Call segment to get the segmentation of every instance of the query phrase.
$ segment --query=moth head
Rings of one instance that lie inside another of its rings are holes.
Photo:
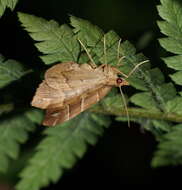
[[[120,77],[116,78],[116,79],[115,83],[116,82],[115,86],[119,86],[117,87],[122,86],[129,85],[129,81],[128,83],[124,78]]]
[[[117,75],[113,76],[108,78],[108,85],[119,87],[122,86],[129,85],[128,80],[127,82],[125,78],[124,80],[124,78]]]

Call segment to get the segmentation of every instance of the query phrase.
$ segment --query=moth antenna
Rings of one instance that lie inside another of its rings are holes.
[[[145,63],[149,62],[149,60],[144,60],[146,61],[143,61],[137,64],[129,73],[126,78],[129,78],[138,67]]]
[[[78,39],[79,42],[87,54],[91,62],[91,66],[94,68],[98,67],[97,66],[92,58],[92,57],[88,51],[88,50],[85,45],[84,45],[80,39]]]
[[[107,59],[106,46],[106,39],[104,34],[103,38],[104,50],[104,65],[106,65],[107,71],[109,74],[110,72],[110,68],[107,63]]]
[[[120,51],[121,39],[119,39],[117,50],[117,57],[118,61],[117,66],[120,66],[123,65],[119,63],[126,57],[124,56],[123,55],[120,59]]]
[[[128,123],[128,127],[130,127],[130,121],[128,109],[126,101],[124,95],[124,94],[122,90],[120,85],[119,87],[120,91],[123,101],[126,112]]]
[[[104,48],[104,64],[107,64],[106,49],[106,43],[105,34],[103,38]]]
[[[118,61],[119,63],[120,55],[120,49],[121,39],[119,39],[117,50],[117,55]]]

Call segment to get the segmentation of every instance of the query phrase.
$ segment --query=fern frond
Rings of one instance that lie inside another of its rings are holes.
[[[170,75],[172,79],[176,84],[181,85],[182,85],[182,79],[181,81],[182,75],[182,2],[179,0],[172,1],[166,0],[161,0],[161,5],[158,6],[158,10],[159,14],[164,20],[165,21],[158,21],[159,29],[160,27],[161,32],[167,36],[168,37],[162,38],[159,41],[162,47],[168,51],[178,55],[171,56],[163,59],[167,65],[169,67],[173,69],[179,71],[174,74]]]
[[[19,0],[1,0],[0,3],[0,16],[2,16],[6,8],[10,8],[12,11],[14,9],[18,1]]]
[[[105,63],[105,58],[106,58],[108,63],[117,66],[118,58],[125,57],[122,60],[122,65],[119,69],[126,74],[127,74],[139,63],[146,60],[147,58],[141,54],[136,54],[136,50],[132,44],[127,41],[121,42],[120,47],[119,44],[120,38],[114,31],[110,31],[105,34],[100,30],[97,26],[93,25],[87,21],[71,16],[70,18],[72,27],[74,27],[72,33],[72,39],[75,40],[80,39],[84,44],[87,48],[97,64]],[[137,70],[128,80],[131,85],[137,89],[143,91],[142,93],[136,94],[130,99],[131,102],[146,109],[146,113],[152,111],[150,106],[153,105],[152,109],[158,111],[158,113],[163,112],[165,113],[167,109],[166,106],[166,102],[170,100],[176,96],[176,91],[174,87],[171,83],[166,84],[164,81],[164,77],[161,71],[157,68],[151,68],[149,62],[140,66]],[[46,43],[47,47],[46,52],[44,48],[39,48],[40,51],[45,54],[44,56],[48,57],[54,55],[51,48],[54,48],[55,43],[52,36],[54,34],[51,31],[56,28],[62,28],[63,25],[59,27],[58,24],[53,21],[46,21],[43,19],[30,15],[19,13],[19,18],[26,30],[30,32],[31,37],[35,40],[44,41],[39,43]],[[110,96],[110,102],[115,102],[116,95],[111,98]],[[57,56],[54,56],[55,59],[51,63],[60,61]],[[106,53],[106,57],[105,57],[104,52],[104,40],[105,42]],[[67,28],[62,30],[67,34]],[[65,40],[65,44],[68,39],[61,36]],[[74,60],[70,55],[70,59]],[[45,63],[48,62],[44,59]],[[63,56],[60,53],[59,56]],[[105,105],[108,103],[105,101]],[[152,116],[157,114],[151,114]],[[53,25],[50,23],[54,23]],[[49,30],[48,32],[47,27]],[[109,111],[109,105],[108,108]]]
[[[152,161],[152,166],[154,167],[170,165],[177,165],[182,164],[182,148],[181,150],[182,144],[182,138],[181,140],[182,132],[182,124],[179,124],[175,126],[174,125],[171,132],[169,133],[168,133],[162,137],[159,146],[158,144],[158,149],[159,149],[155,154],[155,156]]]
[[[6,60],[1,54],[0,57],[0,88],[2,88],[7,85],[14,81],[19,79],[26,74],[28,74],[26,73],[30,71],[28,71],[24,69],[23,65],[18,62],[14,60]]]
[[[28,137],[28,132],[33,130],[34,128],[34,126],[32,122],[23,115],[19,115],[7,119],[5,120],[1,120],[0,123],[0,164],[0,172],[4,172],[7,170],[9,163],[8,159],[17,159],[19,153],[20,145],[26,141]]]
[[[66,25],[59,26],[55,21],[49,21],[30,15],[19,13],[19,18],[25,28],[33,39],[37,41],[36,45],[43,54],[42,59],[46,64],[55,63],[59,61],[72,61],[80,63],[85,59],[83,49],[78,42],[78,39],[83,42],[90,54],[98,65],[104,63],[111,64],[117,67],[118,60],[121,59],[122,66],[118,68],[124,73],[127,74],[139,63],[148,59],[142,54],[137,52],[133,45],[127,41],[124,42],[120,41],[120,37],[113,31],[110,31],[105,34],[99,28],[84,20],[74,17],[70,17],[72,28]],[[108,125],[108,121],[100,116],[94,116],[98,119],[101,119],[104,124],[99,124],[91,119],[93,114],[86,112],[74,119],[67,122],[60,126],[46,130],[46,137],[39,145],[36,154],[32,158],[28,167],[24,169],[21,175],[22,179],[17,186],[17,190],[37,190],[41,187],[46,185],[50,182],[55,182],[62,174],[65,168],[73,167],[77,157],[81,157],[86,150],[86,141],[93,145],[96,141],[96,137],[93,133],[101,134],[104,125]],[[173,83],[165,83],[165,78],[161,71],[157,68],[151,68],[149,62],[140,66],[137,70],[128,80],[131,85],[141,91],[126,100],[141,108],[127,108],[133,122],[139,122],[141,126],[150,131],[160,140],[165,133],[170,133],[172,125],[169,121],[181,122],[181,113],[177,110],[173,109],[175,102],[173,102],[177,93]],[[98,113],[118,115],[118,113],[124,116],[124,121],[126,114],[118,94],[114,92],[114,94],[107,97],[100,103],[102,108],[104,107],[104,111],[99,106],[93,109]],[[42,118],[37,116],[33,112],[28,115],[35,123],[39,123]],[[104,49],[107,54],[104,54]]]
[[[42,60],[43,60],[45,64],[49,64],[57,62],[69,62],[67,61],[77,62],[79,53],[80,53],[80,47],[78,41],[75,39],[74,34],[69,26],[65,24],[60,26],[59,25],[56,21],[50,20],[52,21],[46,21],[45,19],[41,18],[35,16],[22,13],[18,14],[19,19],[24,27],[29,32],[31,37],[36,41],[38,41],[39,42],[35,44],[39,51],[46,55],[40,56]]]
[[[98,136],[102,134],[104,127],[109,127],[109,122],[108,118],[97,114],[89,113],[83,113],[77,117],[59,126],[52,128],[47,129],[44,133],[46,136],[40,143],[37,148],[37,151],[30,161],[29,165],[22,171],[21,176],[22,179],[18,185],[17,183],[17,190],[37,190],[41,187],[45,186],[51,182],[56,182],[63,173],[64,169],[72,168],[77,159],[82,157],[86,150],[87,144],[91,144],[93,145],[97,142]]]

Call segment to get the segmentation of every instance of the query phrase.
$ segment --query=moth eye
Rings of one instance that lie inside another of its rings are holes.
[[[116,80],[117,84],[121,84],[123,81],[123,79],[121,78],[117,78]]]

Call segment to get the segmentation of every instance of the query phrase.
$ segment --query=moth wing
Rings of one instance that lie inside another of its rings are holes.
[[[31,103],[32,106],[37,107],[43,109],[45,109],[51,105],[63,106],[62,105],[62,104],[64,100],[65,94],[62,92],[58,90],[51,88],[47,85],[46,81],[43,81],[39,86],[35,94]]]
[[[104,85],[105,81],[105,76],[102,71],[96,71],[93,69],[87,64],[82,65],[81,67],[76,63],[68,62],[70,63],[64,63],[58,64],[54,66],[49,69],[48,70],[45,75],[45,80],[40,84],[32,101],[32,106],[44,109],[57,107],[61,107],[66,104],[69,104],[80,98],[82,95],[93,91],[98,89],[99,88]]]
[[[68,63],[63,63],[57,64],[48,69],[45,74],[45,79],[48,85],[53,88],[56,89],[64,88],[68,88],[69,86],[68,87],[66,79],[63,74],[65,72],[69,72],[74,70],[78,68],[80,66],[76,63],[72,62],[66,62]]]
[[[111,87],[109,86],[104,86],[98,90],[91,93],[82,100],[81,98],[71,104],[61,108],[55,108],[47,109],[46,111],[46,115],[43,122],[43,125],[48,126],[54,126],[58,124],[62,123],[71,119],[72,118],[73,118],[90,107],[92,105],[96,103],[106,95],[111,89]]]
[[[86,64],[78,65],[80,64],[70,62],[68,63],[61,63],[54,66],[49,69],[48,70],[45,74],[45,79],[48,85],[52,88],[67,91],[65,90],[75,89],[93,84],[93,85],[98,84],[102,81],[102,82],[105,81],[105,76],[101,70],[96,70],[92,68],[91,67],[90,65]]]

